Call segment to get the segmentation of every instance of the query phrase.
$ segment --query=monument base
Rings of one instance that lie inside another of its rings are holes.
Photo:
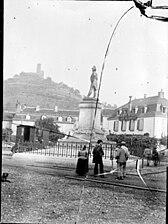
[[[102,132],[104,131],[94,129],[94,130],[91,134],[91,130],[85,129],[87,130],[76,130],[73,134],[74,137],[81,139],[90,141],[90,138],[93,142],[93,140],[96,141],[99,139],[104,140],[106,140],[105,132]]]
[[[90,141],[90,138],[93,141],[97,141],[98,139],[105,140],[106,140],[106,134],[101,128],[101,115],[102,105],[99,101],[98,103],[96,98],[85,97],[79,105],[79,109],[80,109],[79,113],[79,117],[78,128],[75,130],[74,131],[73,136],[82,140],[83,139],[89,141]]]

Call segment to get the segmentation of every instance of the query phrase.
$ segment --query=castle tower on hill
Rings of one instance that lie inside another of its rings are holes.
[[[41,64],[39,62],[37,65],[37,70],[36,71],[37,75],[38,75],[42,78],[44,79],[44,71],[41,70]]]

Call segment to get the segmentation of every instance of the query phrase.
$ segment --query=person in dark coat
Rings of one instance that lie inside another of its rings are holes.
[[[102,142],[103,144],[102,140],[98,140],[97,143],[97,144],[93,150],[93,163],[95,163],[94,170],[94,175],[96,176],[98,173],[98,166],[100,166],[100,173],[104,173],[104,167],[102,158],[104,154],[102,147]],[[104,177],[102,174],[101,177]]]
[[[81,176],[85,176],[88,171],[88,152],[86,148],[86,146],[85,144],[82,150],[79,150],[78,155],[78,159],[76,169],[76,173]]]
[[[156,146],[154,146],[153,149],[152,154],[152,158],[154,162],[154,166],[157,166],[159,159],[159,154],[158,154]]]

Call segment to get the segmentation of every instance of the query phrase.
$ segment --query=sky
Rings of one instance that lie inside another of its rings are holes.
[[[68,1],[44,0],[4,0],[4,63],[3,76],[4,80],[11,78],[16,74],[23,72],[36,72],[37,63],[40,63],[44,72],[44,78],[51,77],[54,82],[62,82],[75,89],[79,90],[82,96],[87,96],[90,84],[90,77],[93,65],[96,65],[99,81],[106,51],[110,38],[119,19],[130,7],[135,5],[132,1]],[[157,95],[162,88],[165,93],[165,97],[168,99],[168,23],[154,20],[141,16],[139,10],[134,7],[121,20],[111,41],[103,72],[99,98],[101,102],[105,102],[119,106],[128,102],[130,96],[134,99],[143,98],[145,93],[149,96]],[[167,1],[162,0],[163,3]]]

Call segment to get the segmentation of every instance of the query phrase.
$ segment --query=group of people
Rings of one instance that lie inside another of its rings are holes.
[[[158,166],[157,165],[159,161],[159,154],[158,154],[156,146],[154,145],[155,146],[150,146],[152,147],[148,146],[146,147],[143,154],[143,157],[146,158],[147,162],[147,166],[151,165],[150,164],[150,161],[153,160],[154,164],[154,166]]]
[[[88,160],[89,154],[86,148],[86,145],[84,145],[83,149],[78,151],[78,159],[76,169],[76,173],[81,176],[85,176],[87,174],[88,170]],[[98,173],[98,166],[100,166],[100,173],[104,173],[104,169],[103,160],[102,158],[104,154],[102,147],[103,140],[98,140],[96,145],[93,150],[93,163],[95,163],[94,170],[94,175],[96,176]],[[104,177],[103,175],[100,177]]]
[[[116,159],[117,165],[117,179],[119,180],[123,180],[124,177],[126,177],[126,163],[128,159],[130,154],[127,147],[125,142],[121,142],[121,144],[118,144],[117,147]],[[102,146],[103,141],[102,140],[98,140],[96,145],[93,150],[93,161],[92,161],[94,164],[94,176],[97,176],[99,172],[101,174],[100,177],[104,178],[105,176],[103,175],[104,171],[103,159],[104,153]],[[86,175],[88,171],[88,158],[89,154],[86,148],[86,145],[84,145],[83,149],[78,151],[78,159],[76,169],[76,173],[81,176],[86,176]]]
[[[115,179],[122,180],[126,177],[126,164],[130,154],[130,153],[127,146],[126,148],[126,142],[122,141],[121,143],[117,144],[116,149],[116,153],[115,157],[117,165],[117,178]],[[98,140],[96,145],[93,150],[93,158],[92,162],[94,163],[94,174],[95,178],[100,172],[100,177],[104,178],[104,169],[103,160],[104,152],[102,146],[103,141],[102,140]],[[78,152],[78,159],[77,163],[76,172],[78,175],[85,176],[88,172],[88,164],[89,154],[85,144],[83,148],[83,149]],[[143,156],[147,159],[147,166],[149,166],[149,161],[152,159],[156,167],[159,160],[159,155],[157,151],[156,146],[152,146],[152,148],[150,147],[145,148]]]

